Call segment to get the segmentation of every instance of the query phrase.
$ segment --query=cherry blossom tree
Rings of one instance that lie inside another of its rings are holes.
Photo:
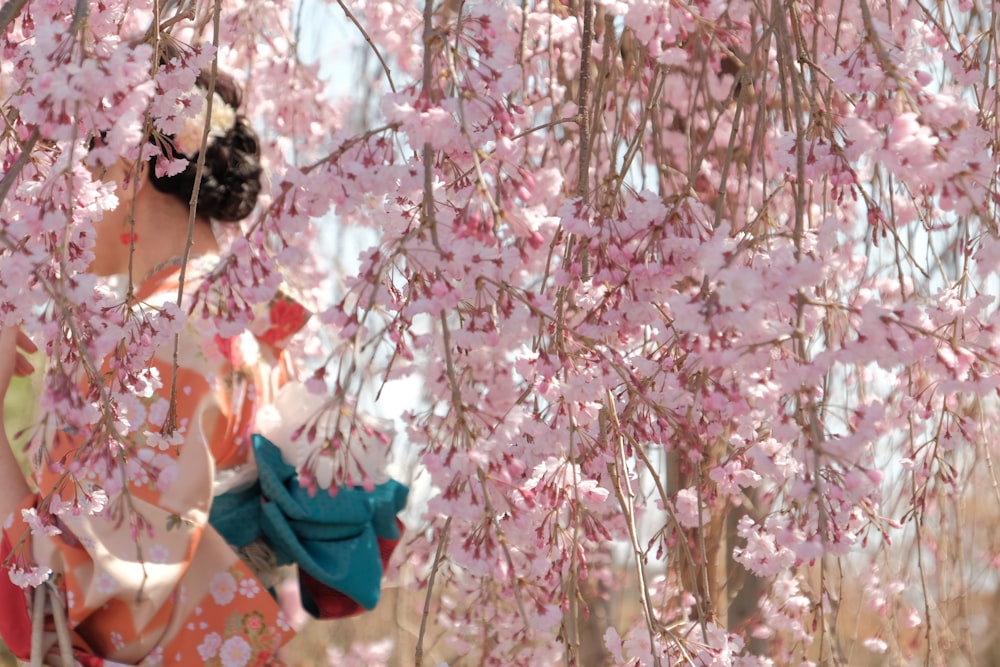
[[[571,665],[974,663],[990,651],[1000,543],[988,526],[1000,516],[1000,490],[993,459],[1000,433],[997,186],[998,30],[994,9],[983,2],[789,1],[342,2],[337,4],[366,64],[352,82],[329,89],[320,72],[334,56],[301,57],[306,5],[277,1],[156,2],[9,0],[2,6],[0,312],[3,326],[21,323],[48,356],[35,441],[51,429],[96,423],[91,456],[108,460],[144,434],[130,427],[136,396],[154,385],[149,355],[191,317],[227,336],[240,331],[284,279],[306,294],[317,313],[298,345],[301,373],[326,404],[293,434],[305,479],[368,485],[364,451],[385,441],[355,406],[379,403],[383,390],[402,379],[419,379],[422,394],[403,409],[396,447],[430,498],[414,515],[394,573],[419,596],[409,637],[394,648],[400,664]],[[270,186],[196,307],[137,313],[87,275],[95,221],[122,196],[95,176],[99,165],[160,150],[147,137],[171,133],[197,112],[182,100],[200,67],[216,65],[243,76],[248,110],[264,138]],[[316,238],[330,224],[374,240],[349,271],[326,262]],[[183,58],[155,68],[167,40],[189,45]],[[75,392],[81,374],[94,378],[92,395]],[[87,141],[99,131],[105,144],[88,152]],[[30,578],[25,563],[11,562],[12,573]],[[121,509],[140,530],[142,517]]]

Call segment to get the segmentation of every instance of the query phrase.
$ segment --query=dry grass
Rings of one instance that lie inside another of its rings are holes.
[[[309,621],[286,648],[285,657],[288,664],[295,667],[327,667],[332,664],[328,658],[327,650],[330,645],[346,652],[353,646],[370,644],[384,640],[391,640],[393,648],[387,663],[388,667],[405,667],[413,664],[423,599],[422,593],[395,588],[383,589],[381,600],[375,610],[351,618],[328,621]],[[442,641],[443,631],[429,626],[424,642],[424,665],[438,665],[444,661],[457,666],[456,656],[449,652]]]

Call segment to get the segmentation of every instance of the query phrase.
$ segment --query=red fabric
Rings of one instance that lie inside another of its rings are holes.
[[[76,650],[74,654],[75,659],[84,667],[104,667],[105,661],[101,658]]]
[[[304,594],[311,598],[318,610],[317,619],[330,619],[343,618],[360,614],[366,611],[361,605],[341,592],[329,587],[313,578],[300,567],[299,572],[299,585]],[[378,538],[379,548],[383,571],[387,568],[392,554],[401,538],[393,540]],[[404,529],[403,523],[397,518],[397,524],[401,536]]]
[[[17,586],[9,579],[5,569],[0,575],[0,635],[10,651],[19,659],[23,661],[30,661],[31,641],[31,622],[25,589]],[[0,563],[6,562],[12,551],[12,545],[4,532],[0,550]]]
[[[285,294],[278,293],[272,301],[269,316],[269,328],[258,336],[260,340],[280,349],[290,337],[304,327],[311,315],[308,310]]]

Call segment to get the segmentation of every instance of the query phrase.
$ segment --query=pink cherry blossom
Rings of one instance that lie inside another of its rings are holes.
[[[58,527],[51,523],[43,522],[37,511],[33,508],[21,510],[22,520],[28,524],[33,535],[43,535],[48,536],[57,535],[62,532]]]
[[[20,588],[37,587],[47,581],[52,572],[50,568],[38,566],[25,569],[18,567],[13,567],[8,571],[10,581]]]

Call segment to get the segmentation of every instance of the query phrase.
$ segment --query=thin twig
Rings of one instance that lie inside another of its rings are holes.
[[[521,595],[521,588],[519,584],[516,567],[508,544],[506,536],[501,527],[498,518],[499,514],[495,509],[486,485],[486,476],[480,467],[477,471],[477,477],[484,495],[484,508],[494,529],[499,544],[510,573],[511,587],[517,608],[523,624],[525,633],[530,637],[531,633],[531,625],[528,619]]]
[[[27,0],[8,0],[0,9],[0,33],[5,33],[8,26],[20,13],[27,3]]]
[[[428,580],[426,593],[414,655],[414,667],[421,667],[423,656],[423,646],[434,584],[447,544],[450,532],[452,517],[448,517],[441,531],[440,541],[438,547]]]
[[[210,130],[215,89],[218,72],[218,53],[220,37],[221,0],[215,0],[213,14],[213,39],[214,55],[211,64],[203,126],[201,144],[196,165],[195,177],[189,205],[189,215],[187,233],[178,279],[177,304],[180,309],[183,301],[187,266],[193,244],[194,229],[197,222],[197,209],[200,187],[202,182]],[[164,424],[164,431],[170,433],[176,428],[176,396],[179,359],[180,333],[173,336],[172,367],[168,416]]]
[[[591,154],[591,117],[589,101],[591,83],[590,68],[591,54],[590,54],[593,36],[593,0],[585,0],[583,7],[583,31],[582,35],[578,98],[578,111],[580,136],[578,170],[579,169],[576,187],[576,195],[582,198],[586,196],[588,189],[588,177]]]
[[[624,449],[624,439],[620,435],[622,430],[618,418],[613,398],[608,391],[605,396],[607,413],[611,421],[608,435],[615,440],[614,462],[608,463],[608,467],[616,497],[625,517],[634,559],[636,573],[641,594],[640,601],[650,640],[650,646],[654,666],[660,667],[661,663],[657,650],[657,623],[653,611],[653,606],[648,587],[645,580],[645,569],[643,552],[639,540],[634,511],[635,495],[628,477],[627,459]]]
[[[70,25],[68,29],[70,33],[75,35],[89,15],[89,7],[88,0],[76,0],[73,17]]]
[[[430,142],[425,142],[422,148],[422,158],[424,170],[423,197],[423,218],[422,222],[430,228],[431,238],[436,248],[441,249],[437,234],[433,193],[433,162],[434,152]],[[423,18],[424,22],[423,41],[424,50],[423,55],[422,96],[428,105],[435,96],[432,93],[432,69],[431,44],[437,35],[432,25],[433,21],[433,0],[425,0]]]
[[[591,48],[593,36],[593,0],[585,0],[583,7],[583,27],[581,47],[581,56],[578,89],[578,112],[580,137],[579,142],[578,170],[576,188],[576,195],[583,202],[588,194],[590,161],[592,152],[590,98],[591,78],[590,74]],[[590,275],[590,255],[589,248],[585,243],[582,247],[580,260],[582,280],[588,280]],[[574,240],[571,236],[567,243],[567,262],[571,257],[570,248]]]
[[[17,178],[19,174],[31,159],[31,152],[40,136],[40,131],[37,126],[23,146],[21,154],[17,157],[9,170],[0,183],[0,201],[4,200]]]
[[[342,0],[337,0],[339,5],[346,15],[361,33],[367,43],[378,59],[384,71],[391,90],[394,94],[396,91],[389,67],[379,50],[369,35],[361,24]]]

